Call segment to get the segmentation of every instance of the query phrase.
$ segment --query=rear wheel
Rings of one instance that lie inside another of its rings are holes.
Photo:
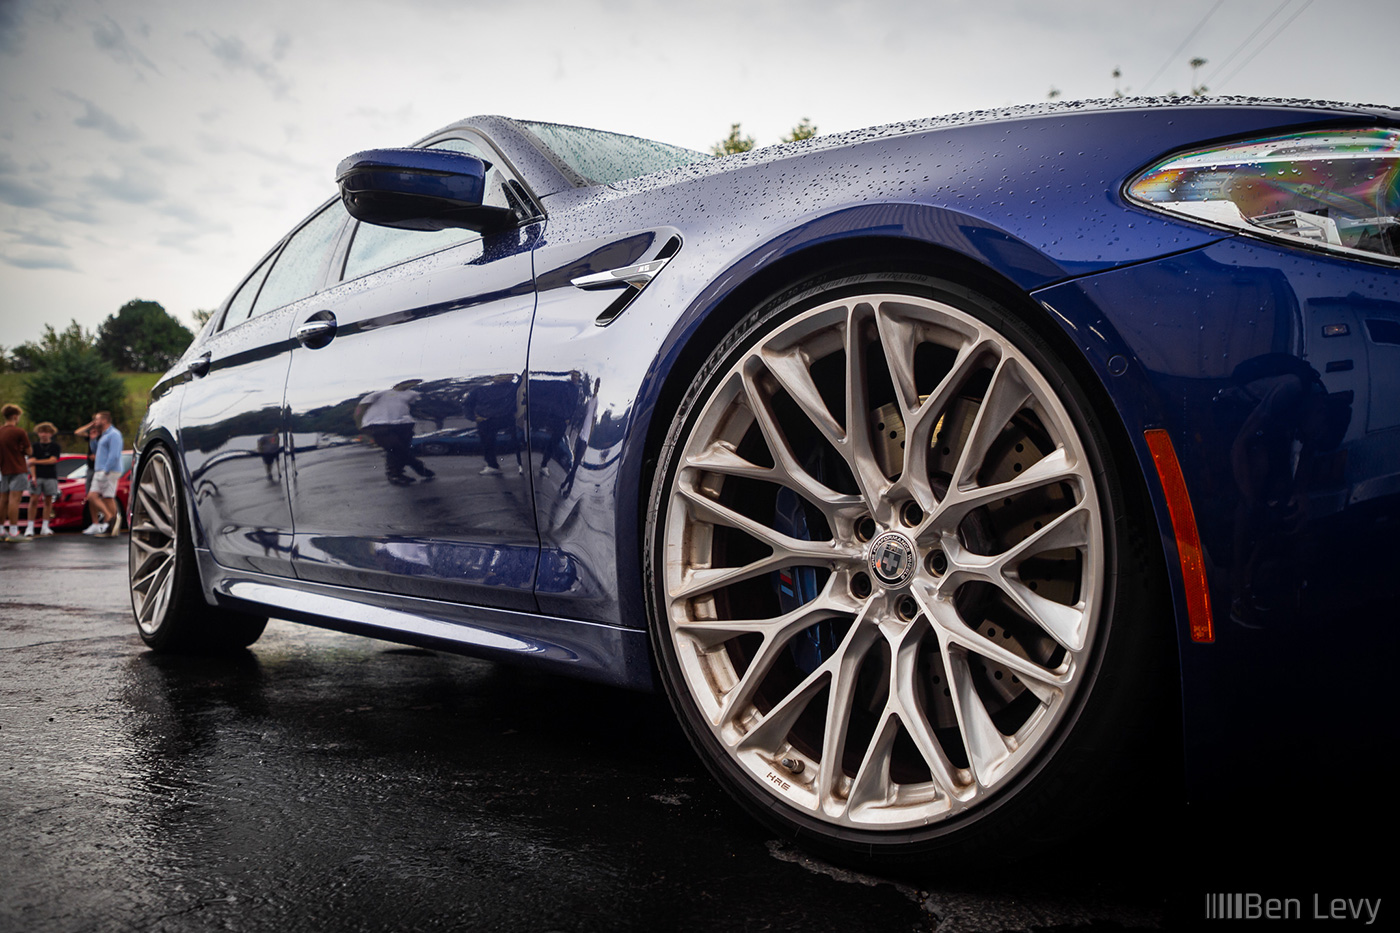
[[[143,458],[139,478],[133,483],[129,553],[129,577],[134,615],[142,640],[156,651],[212,652],[242,649],[257,641],[265,627],[266,620],[208,605],[204,598],[199,581],[188,517],[185,513],[181,491],[170,456],[163,448],[154,448]]]
[[[710,767],[742,803],[779,830],[847,854],[898,855],[988,844],[1015,832],[1021,845],[1074,830],[1087,797],[1112,780],[1118,755],[1143,728],[1154,679],[1141,670],[1153,620],[1140,604],[1146,574],[1130,549],[1123,490],[1112,468],[1108,442],[1072,375],[1029,327],[997,304],[958,285],[909,275],[836,278],[778,297],[743,320],[697,375],[664,446],[649,511],[648,564],[653,638],[663,679],[688,734]]]

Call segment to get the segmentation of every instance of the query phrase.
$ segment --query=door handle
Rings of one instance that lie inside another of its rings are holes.
[[[295,337],[299,343],[313,349],[325,346],[335,335],[337,328],[337,322],[333,314],[329,311],[321,311],[296,328]]]

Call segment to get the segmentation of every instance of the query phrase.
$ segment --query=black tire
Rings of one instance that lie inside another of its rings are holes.
[[[918,275],[879,273],[818,278],[773,297],[737,323],[695,376],[660,452],[647,512],[644,564],[651,633],[661,679],[688,737],[712,773],[744,808],[777,832],[847,861],[1026,855],[1096,825],[1121,792],[1157,786],[1130,775],[1144,754],[1156,757],[1153,773],[1169,773],[1177,751],[1170,726],[1169,685],[1175,654],[1156,552],[1139,474],[1130,457],[1120,459],[1090,396],[1044,335],[1006,307],[962,285]],[[920,366],[937,375],[935,329],[973,321],[997,336],[1009,399],[1020,380],[1031,394],[996,433],[978,434],[973,413],[954,414],[977,397],[975,366],[936,379],[938,391],[963,379],[927,430],[923,472],[937,503],[927,514],[895,500],[920,483],[904,449],[886,446],[875,475],[848,425],[860,412],[816,375],[839,341],[822,329],[828,317],[858,358],[891,364],[880,331],[911,335],[908,389],[865,366],[865,405],[870,450],[911,423],[925,425]],[[785,469],[754,409],[760,407],[805,473],[873,502],[874,531],[833,504],[802,498],[803,523],[782,521],[785,480],[774,473],[764,490],[751,466]],[[950,480],[974,497],[1020,474],[1061,449],[1079,471],[1064,488],[1019,486],[938,530],[937,516],[956,516],[934,469],[940,454],[956,463]],[[1034,588],[1043,572],[1043,589],[1084,608],[1065,642],[1087,633],[1080,648],[1043,647],[1058,609],[1006,611],[1016,586]],[[796,399],[802,380],[778,375],[759,353],[786,354],[789,340],[806,355],[805,368],[834,422],[823,430]],[[978,556],[1019,553],[1009,589],[973,578],[932,595],[963,571],[932,541],[949,543],[972,568]],[[999,773],[994,740],[964,737],[982,728],[979,704],[1001,734],[1026,735]],[[999,667],[994,650],[937,617],[959,621],[979,637],[986,630],[1025,656],[1022,668]],[[1073,673],[1060,695],[1013,672],[1042,664]],[[813,552],[823,523],[837,557],[780,558],[778,546]],[[1019,539],[1005,516],[1013,502],[1041,522]],[[727,568],[768,568],[778,568],[708,590]],[[891,484],[884,497],[866,497],[860,469]],[[962,422],[974,456],[941,445]],[[878,420],[881,392],[894,392],[897,425]],[[1084,544],[1037,551],[1081,532],[1056,530],[1082,521]],[[811,626],[780,641],[778,618]],[[823,463],[852,451],[847,476]],[[849,706],[834,704],[838,682],[851,684]],[[915,561],[904,583],[897,572],[907,556]],[[824,750],[832,738],[842,744],[829,764]],[[749,635],[756,617],[774,634]],[[870,626],[908,641],[881,642]],[[832,440],[838,426],[848,441],[840,451]],[[927,640],[936,643],[935,659],[924,662]],[[846,723],[838,733],[826,729],[827,718]],[[839,615],[845,600],[866,608]],[[1018,685],[998,689],[1005,673]],[[811,569],[806,591],[796,581]]]
[[[128,565],[134,616],[140,636],[151,649],[158,652],[207,654],[239,651],[258,641],[268,619],[209,605],[202,593],[185,499],[172,457],[164,447],[152,447],[141,459],[140,474],[133,481]]]

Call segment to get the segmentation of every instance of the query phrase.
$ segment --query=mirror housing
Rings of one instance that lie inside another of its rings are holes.
[[[513,225],[518,219],[513,209],[483,205],[489,163],[461,152],[427,149],[377,149],[358,152],[341,161],[337,169],[337,181],[346,210],[361,222],[401,229],[431,231],[460,227],[487,233]]]

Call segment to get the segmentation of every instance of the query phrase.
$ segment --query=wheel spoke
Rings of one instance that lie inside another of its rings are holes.
[[[845,442],[838,447],[850,467],[870,510],[878,520],[886,521],[892,516],[881,514],[889,509],[885,494],[890,484],[877,462],[872,445],[871,412],[867,366],[867,348],[861,336],[867,322],[873,322],[874,310],[868,303],[854,303],[849,311],[844,328],[846,421]]]
[[[934,735],[916,691],[919,678],[918,669],[918,655],[923,636],[929,631],[926,621],[910,628],[893,656],[892,691],[891,701],[904,726],[929,769],[932,778],[942,792],[951,797],[960,797],[959,784],[954,775],[954,768]]]
[[[965,650],[940,638],[947,680],[952,686],[951,697],[967,756],[979,786],[988,787],[999,777],[998,773],[1010,752],[1006,741],[993,722],[974,686]]]
[[[975,473],[983,463],[990,447],[1002,430],[1032,396],[1020,371],[1020,364],[1010,357],[1003,357],[994,371],[954,470],[950,490],[962,490],[975,485]]]
[[[738,746],[747,749],[757,748],[772,751],[784,744],[793,724],[822,689],[832,683],[834,696],[839,686],[832,682],[846,669],[858,669],[864,654],[874,642],[868,627],[861,625],[859,616],[832,655],[808,675],[784,697],[777,702],[742,739]],[[747,705],[728,704],[729,715],[743,711]]]
[[[958,614],[951,600],[936,597],[915,587],[914,596],[938,633],[940,644],[947,641],[974,652],[1015,672],[1027,685],[1040,684],[1057,691],[1067,686],[1072,677],[1072,669],[1051,671],[1011,651],[968,626]]]
[[[822,621],[850,614],[851,607],[835,599],[832,594],[834,575],[822,593],[814,599],[787,613],[773,618],[736,620],[697,620],[676,622],[675,630],[693,639],[703,648],[709,649],[741,635],[756,634],[763,636],[765,642],[785,643],[795,634]]]
[[[686,455],[685,466],[697,470],[776,483],[792,490],[822,511],[829,524],[835,525],[839,514],[861,507],[863,502],[860,496],[839,493],[819,481],[800,465],[774,415],[769,402],[751,374],[742,372],[733,375],[739,382],[746,406],[754,418],[774,462],[771,468],[755,464],[739,455],[728,442],[712,443],[699,453]]]
[[[887,708],[883,714],[880,724],[860,763],[849,793],[847,811],[855,810],[863,806],[886,804],[892,800],[894,791],[890,777],[890,767],[899,726],[898,715]]]
[[[174,535],[172,524],[164,514],[160,504],[155,498],[155,494],[143,483],[138,490],[138,499],[145,507],[145,517],[150,527],[173,539]],[[147,526],[143,522],[143,529]]]
[[[860,556],[856,548],[833,541],[816,541],[793,538],[750,518],[710,498],[693,488],[680,484],[676,488],[683,499],[690,505],[698,520],[733,528],[746,534],[771,548],[773,552],[772,558],[779,563],[802,561],[829,566],[839,559],[853,560]]]
[[[1065,448],[1057,448],[1010,480],[985,486],[951,487],[939,507],[940,527],[956,526],[969,512],[995,501],[1016,496],[1039,488],[1066,482],[1076,485],[1082,497],[1090,479],[1087,467],[1080,462],[1072,461]]]
[[[799,350],[790,350],[782,353],[765,352],[761,358],[769,373],[787,393],[832,446],[839,449],[844,445],[845,433],[828,408],[812,378],[806,356]]]
[[[928,457],[934,440],[933,433],[939,426],[942,418],[978,365],[990,355],[999,354],[1000,348],[990,340],[979,339],[960,346],[954,364],[929,396],[905,414],[905,463],[903,472],[892,493],[913,498],[925,512],[932,513],[939,504],[929,483],[928,474]]]
[[[131,585],[133,589],[144,589],[141,584],[148,582],[153,573],[162,565],[170,560],[172,555],[164,550],[157,550],[147,555],[131,574]]]
[[[875,628],[867,624],[869,607],[868,603],[854,622],[843,649],[832,664],[830,659],[823,666],[831,670],[831,682],[821,748],[821,760],[818,773],[818,788],[824,808],[834,811],[842,810],[847,805],[838,799],[843,772],[842,766],[849,723],[860,668],[871,646],[876,643]]]

